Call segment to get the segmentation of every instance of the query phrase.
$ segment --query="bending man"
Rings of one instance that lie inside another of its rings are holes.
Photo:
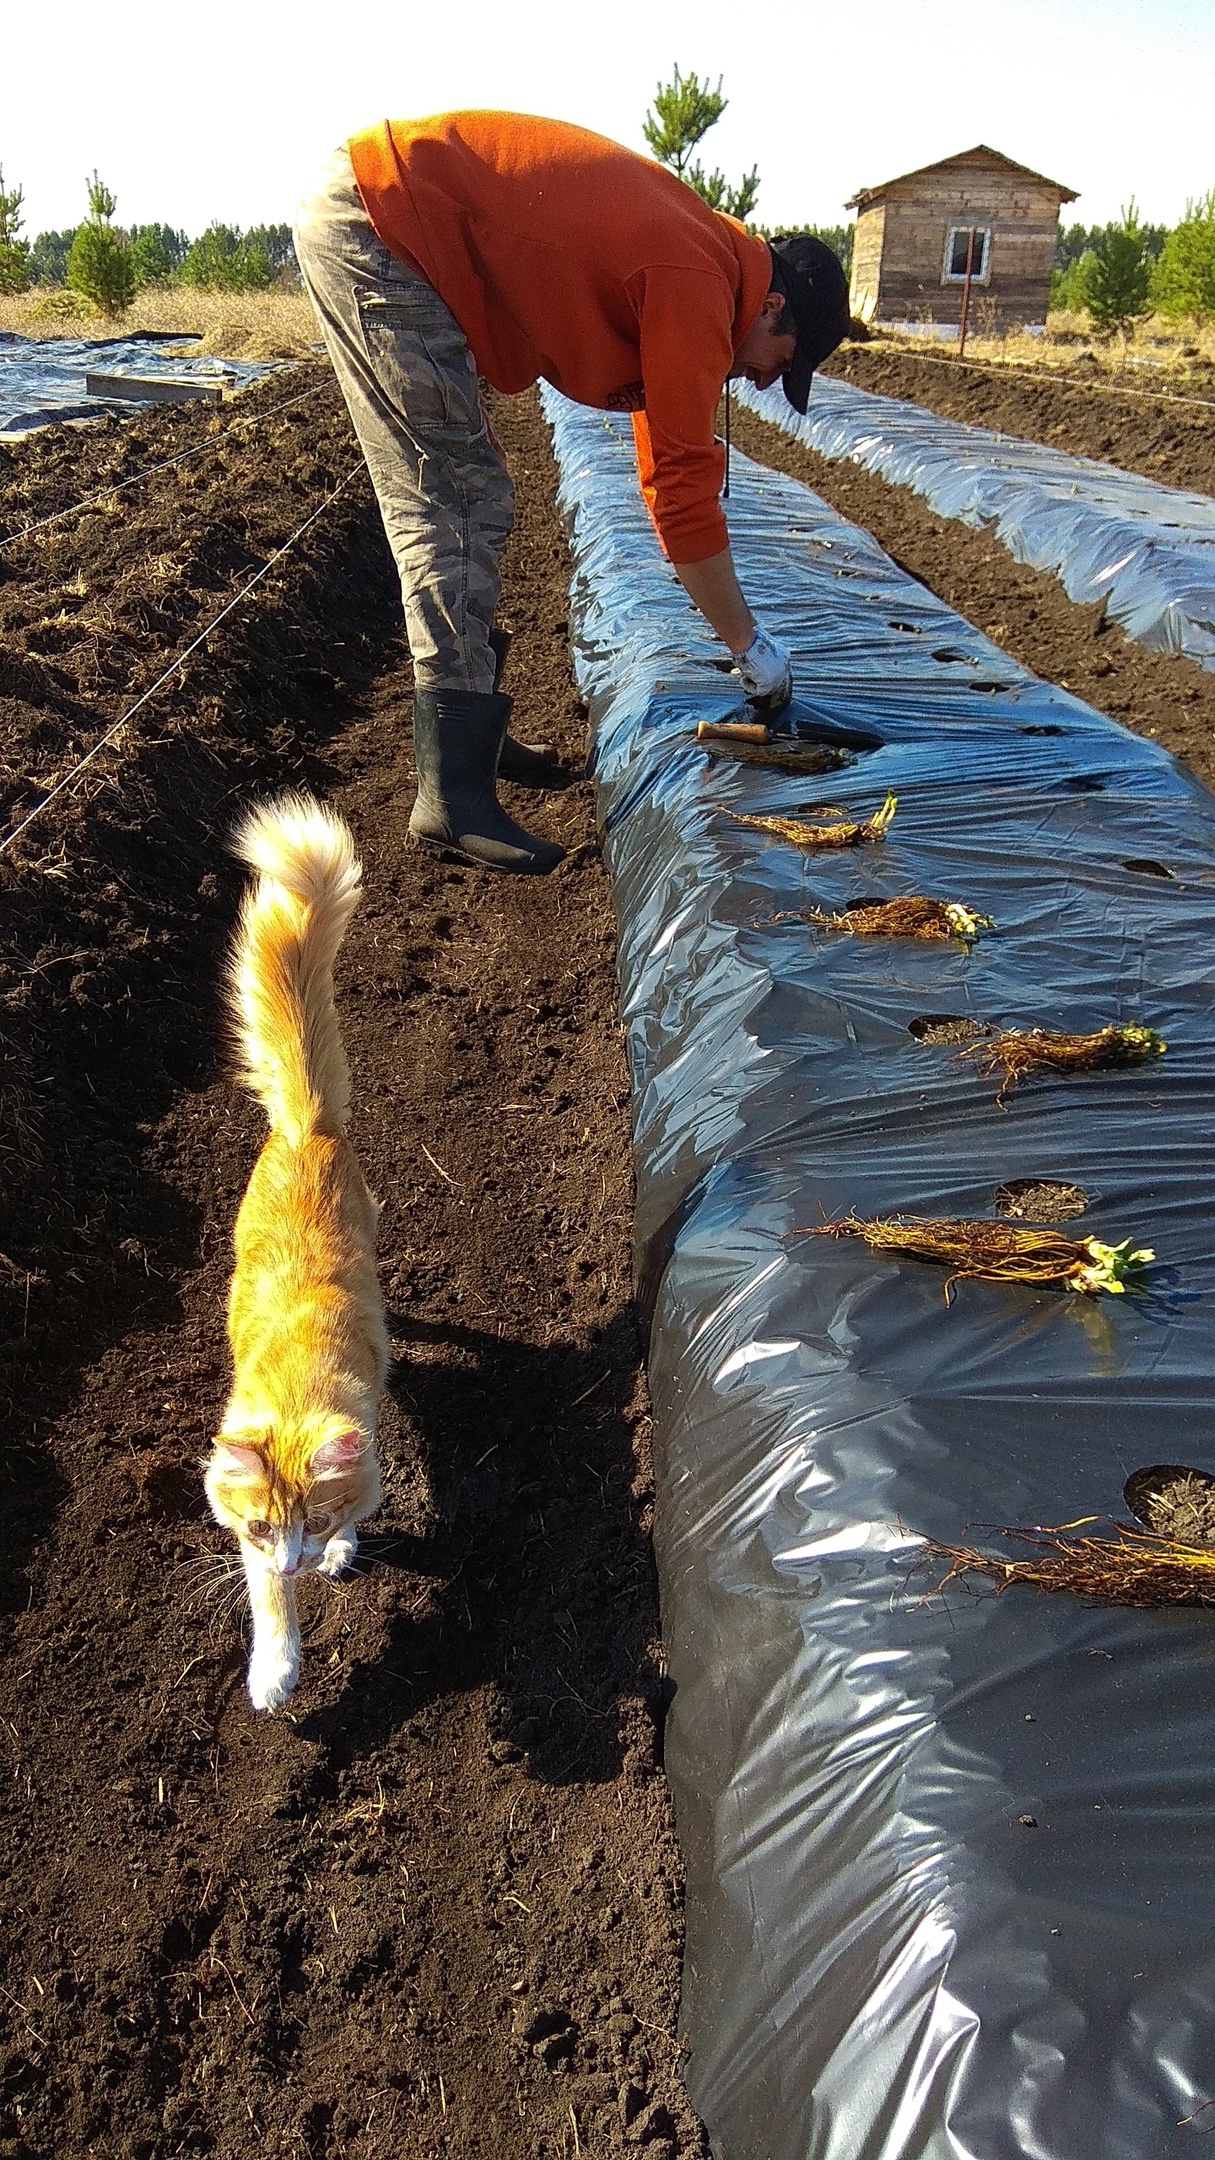
[[[376,123],[336,154],[298,216],[296,254],[370,470],[400,578],[415,676],[414,743],[419,785],[409,830],[415,844],[499,871],[547,872],[564,851],[518,826],[497,803],[495,777],[538,782],[546,761],[507,734],[510,700],[496,692],[502,642],[493,630],[501,558],[512,523],[513,490],[479,397],[478,374],[503,393],[519,393],[542,377],[578,403],[632,414],[641,485],[661,542],[686,591],[732,654],[748,697],[777,711],[792,693],[789,655],[757,626],[735,576],[719,495],[724,465],[714,421],[725,378],[743,374],[764,388],[782,377],[790,403],[804,413],[813,369],[847,332],[844,273],[826,245],[800,235],[770,244],[714,210],[664,168],[596,135],[563,123],[486,110]]]

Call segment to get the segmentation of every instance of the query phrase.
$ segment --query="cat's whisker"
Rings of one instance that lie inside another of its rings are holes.
[[[228,1600],[212,1614],[209,1629],[210,1636],[213,1640],[228,1629],[234,1617],[248,1604],[247,1589],[243,1588],[232,1593]]]
[[[225,1576],[203,1584],[196,1584],[182,1601],[183,1610],[187,1612],[195,1612],[212,1603],[215,1599],[224,1596],[233,1578]]]
[[[208,1553],[180,1563],[169,1571],[168,1581],[185,1574],[203,1574],[212,1569],[230,1566],[233,1556],[229,1553]]]
[[[196,1611],[216,1599],[223,1602],[234,1585],[238,1596],[244,1594],[243,1570],[236,1564],[228,1563],[212,1574],[195,1579],[184,1587],[183,1606],[187,1613]]]

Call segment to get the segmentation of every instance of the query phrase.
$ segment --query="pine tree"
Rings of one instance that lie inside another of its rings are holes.
[[[0,295],[15,295],[26,290],[29,283],[29,243],[21,238],[23,191],[20,187],[6,191],[4,186],[3,171],[0,167]]]
[[[1154,304],[1161,314],[1173,319],[1190,318],[1200,322],[1215,319],[1215,188],[1203,198],[1187,205],[1184,219],[1169,233],[1153,275],[1151,292]]]
[[[1095,267],[1096,257],[1092,248],[1086,248],[1080,256],[1070,259],[1063,268],[1056,268],[1051,272],[1050,307],[1068,312],[1079,312],[1087,306],[1086,293],[1089,279]]]
[[[746,221],[757,201],[760,185],[758,167],[745,175],[737,187],[732,187],[717,168],[707,176],[698,162],[688,167],[684,176],[687,182],[712,209],[720,210],[742,222]]]
[[[721,94],[721,77],[715,92],[710,89],[707,77],[703,86],[695,72],[684,77],[675,65],[672,83],[657,86],[652,114],[648,112],[643,123],[644,136],[655,157],[682,178],[692,151],[725,110],[728,102]]]
[[[95,172],[88,186],[89,218],[75,232],[66,265],[66,284],[108,316],[118,316],[130,306],[136,291],[136,273],[126,238],[112,223],[117,201]]]
[[[726,110],[728,101],[722,94],[722,77],[714,91],[707,77],[702,83],[694,71],[685,76],[676,65],[671,83],[657,86],[652,109],[643,120],[643,134],[654,156],[688,184],[712,208],[744,221],[755,206],[761,184],[756,167],[734,188],[718,169],[707,175],[699,163],[690,163],[693,150]]]
[[[1082,280],[1077,280],[1082,300],[1099,329],[1117,329],[1124,334],[1134,320],[1149,313],[1150,260],[1147,250],[1147,233],[1139,220],[1134,199],[1122,212],[1121,223],[1108,225],[1096,242]]]

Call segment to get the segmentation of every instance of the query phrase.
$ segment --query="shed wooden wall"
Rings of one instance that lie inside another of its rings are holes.
[[[972,309],[985,298],[995,300],[998,319],[1037,323],[1045,319],[1056,241],[1060,199],[1055,191],[1024,176],[973,167],[963,171],[926,173],[884,189],[882,201],[859,213],[854,241],[854,311],[866,319],[958,321],[963,283],[942,281],[945,246],[949,229],[961,225],[991,226],[992,239],[988,279],[972,285]],[[858,272],[855,252],[862,244],[863,231],[864,271]]]
[[[854,230],[850,291],[850,309],[853,316],[865,321],[871,320],[877,307],[886,216],[885,204],[879,204],[858,214]]]

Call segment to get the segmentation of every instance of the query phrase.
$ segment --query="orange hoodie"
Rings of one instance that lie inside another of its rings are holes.
[[[602,137],[565,123],[494,111],[464,111],[411,120],[385,120],[353,137],[349,147],[358,188],[373,228],[392,253],[415,266],[439,293],[462,328],[480,373],[502,392],[517,393],[542,377],[578,403],[632,413],[642,487],[664,547],[673,562],[697,562],[721,551],[729,542],[719,502],[724,456],[714,437],[717,403],[734,355],[758,316],[771,279],[768,244],[704,203],[670,172]]]

